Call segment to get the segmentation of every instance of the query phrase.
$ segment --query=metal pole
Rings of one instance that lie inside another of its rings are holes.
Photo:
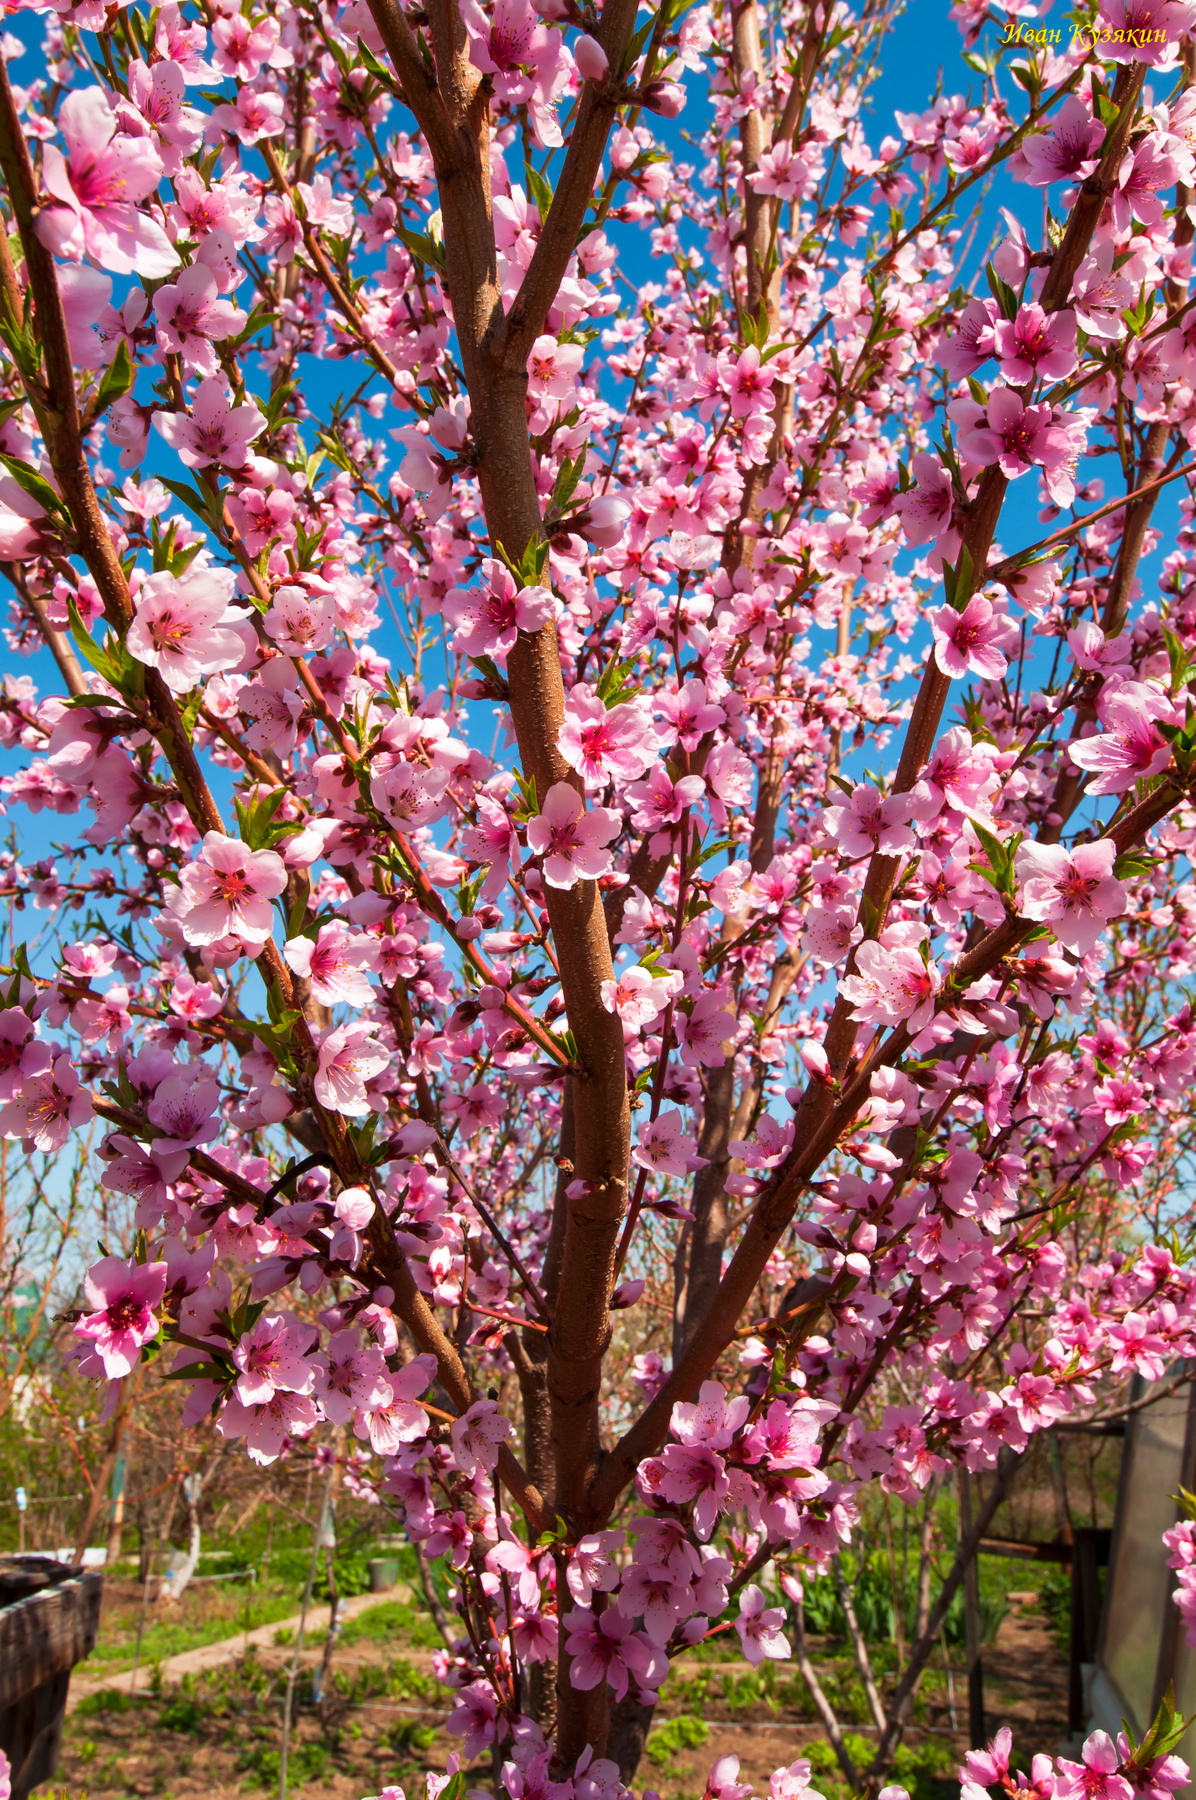
[[[293,1699],[304,1635],[305,1625],[321,1549],[324,1543],[329,1507],[337,1465],[334,1459],[329,1465],[318,1521],[313,1537],[312,1551],[292,1657],[289,1666],[284,1701],[280,1758],[279,1800],[287,1800],[287,1770]]]
[[[981,1628],[977,1558],[973,1556],[966,1565],[963,1578],[965,1633],[970,1744],[974,1750],[982,1749],[986,1741]],[[960,1536],[965,1539],[971,1532],[973,1523],[971,1479],[967,1471],[961,1468],[957,1472]]]

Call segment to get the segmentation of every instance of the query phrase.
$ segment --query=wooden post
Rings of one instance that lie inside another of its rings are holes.
[[[974,1555],[966,1565],[963,1578],[965,1634],[970,1745],[975,1750],[983,1749],[986,1740],[982,1651],[982,1640],[977,1559]],[[968,1472],[961,1468],[957,1472],[960,1538],[964,1539],[970,1534],[973,1524],[971,1484]]]

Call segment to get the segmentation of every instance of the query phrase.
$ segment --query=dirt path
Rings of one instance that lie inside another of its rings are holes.
[[[292,1615],[165,1659],[158,1665],[162,1681],[176,1684],[188,1675],[197,1675],[230,1662],[245,1653],[249,1646],[273,1647],[280,1632],[298,1632],[301,1614]],[[135,1672],[130,1669],[95,1679],[72,1677],[67,1704],[68,1714],[86,1695],[102,1690],[133,1692],[134,1683],[144,1691],[150,1684],[150,1666],[143,1662]],[[403,1584],[383,1592],[358,1595],[344,1601],[338,1611],[342,1625],[377,1604],[397,1601],[410,1602],[413,1592]],[[331,1607],[326,1603],[309,1605],[304,1626],[306,1635],[328,1627]]]

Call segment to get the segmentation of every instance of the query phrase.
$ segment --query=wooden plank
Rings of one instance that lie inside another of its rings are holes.
[[[1072,1558],[1072,1545],[1058,1543],[1033,1543],[995,1538],[981,1538],[978,1554],[1004,1557],[1034,1562],[1045,1562],[1070,1565]]]
[[[99,1570],[86,1570],[0,1609],[0,1712],[48,1680],[67,1671],[89,1654],[97,1639],[103,1576]]]

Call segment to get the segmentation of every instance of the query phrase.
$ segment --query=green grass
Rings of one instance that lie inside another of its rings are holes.
[[[222,1611],[214,1617],[194,1619],[148,1619],[142,1638],[140,1663],[143,1668],[180,1654],[292,1615],[297,1609],[294,1596],[286,1590],[253,1599],[248,1609],[234,1614]],[[83,1666],[88,1676],[111,1674],[132,1666],[136,1636],[136,1616],[105,1620],[100,1641]]]
[[[653,1731],[645,1747],[647,1757],[658,1769],[671,1769],[677,1752],[701,1747],[709,1736],[709,1728],[701,1718],[688,1713],[667,1721]]]
[[[325,1744],[294,1739],[288,1748],[288,1788],[299,1789],[307,1783],[321,1779],[327,1774],[332,1754]],[[253,1785],[268,1792],[278,1792],[281,1768],[281,1752],[276,1746],[254,1745],[245,1750],[238,1758],[238,1768],[247,1775]]]
[[[904,1786],[914,1800],[943,1800],[949,1783],[956,1794],[959,1784],[953,1780],[957,1759],[950,1745],[936,1739],[927,1738],[915,1745],[903,1743],[897,1751],[888,1781]],[[816,1741],[806,1746],[803,1753],[809,1760],[820,1786],[843,1789],[845,1782],[833,1749],[826,1741]],[[875,1753],[875,1742],[855,1733],[847,1732],[844,1736],[845,1747],[859,1771],[866,1771]]]
[[[380,1602],[346,1623],[340,1635],[340,1642],[346,1645],[364,1641],[384,1643],[399,1639],[415,1647],[440,1649],[444,1646],[439,1632],[425,1612],[419,1612],[410,1604],[396,1600]]]

